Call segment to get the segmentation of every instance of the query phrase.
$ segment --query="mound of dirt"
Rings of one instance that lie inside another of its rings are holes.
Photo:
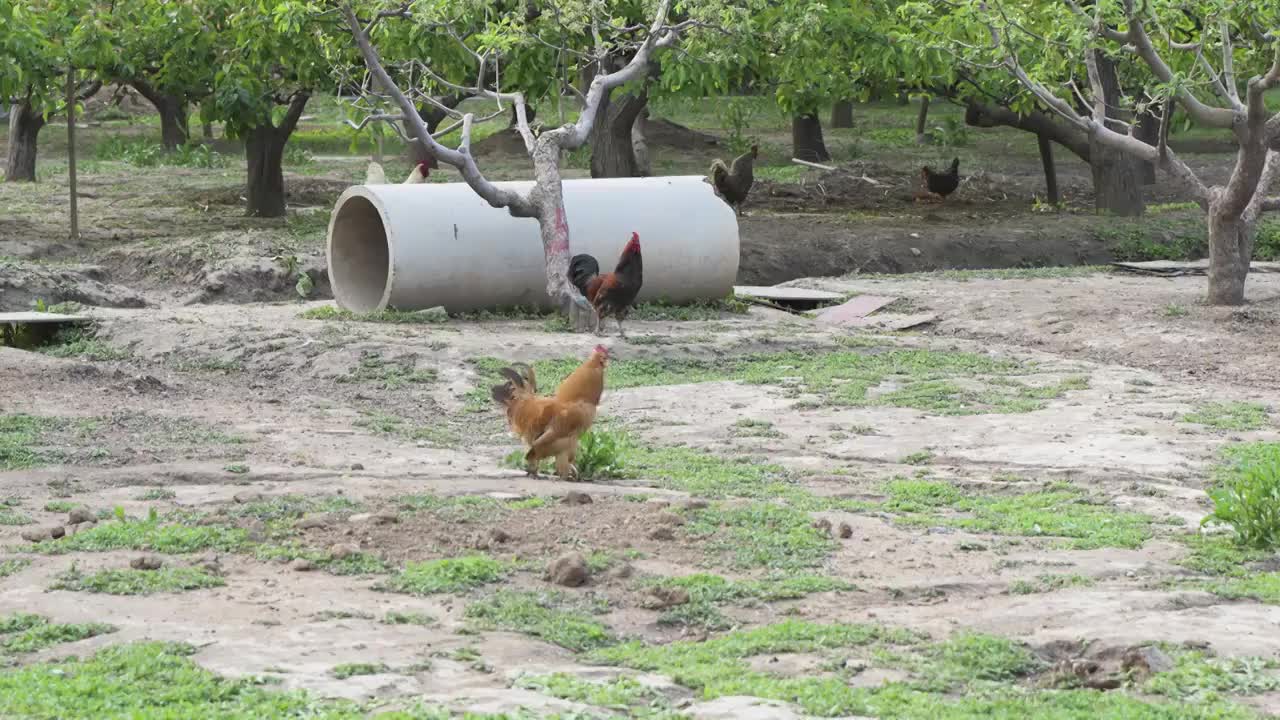
[[[299,277],[273,259],[264,257],[238,256],[222,262],[216,268],[206,267],[202,278],[195,282],[197,289],[181,299],[184,305],[215,302],[235,303],[266,302],[297,298],[295,286]],[[325,258],[317,256],[300,257],[297,272],[309,274],[314,284],[309,299],[327,299],[332,297]]]
[[[106,269],[93,265],[67,266],[54,267],[14,262],[0,262],[0,311],[30,310],[39,299],[49,305],[67,302],[75,302],[90,306],[138,308],[147,306],[145,298],[134,290],[109,282]]]

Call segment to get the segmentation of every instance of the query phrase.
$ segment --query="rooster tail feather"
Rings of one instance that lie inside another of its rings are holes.
[[[729,168],[721,159],[715,159],[711,164],[709,171],[709,175],[713,181],[719,180],[729,174]]]
[[[503,384],[492,386],[491,391],[492,398],[499,404],[505,407],[509,406],[514,396],[514,387],[509,383],[503,383]]]
[[[512,367],[519,371],[523,379],[523,386],[527,388],[531,393],[537,394],[537,386],[536,377],[533,368],[529,365],[525,363],[514,363]]]
[[[509,367],[500,369],[499,374],[506,378],[513,388],[525,388],[525,378],[515,370]]]
[[[959,158],[955,157],[952,162],[950,166],[950,173],[955,174],[958,170],[959,162]]]
[[[592,256],[588,254],[581,254],[571,257],[568,274],[570,282],[586,297],[588,285],[591,279],[600,273],[600,267],[598,261]]]

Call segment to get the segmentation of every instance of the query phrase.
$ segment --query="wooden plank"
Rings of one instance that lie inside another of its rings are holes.
[[[800,288],[768,286],[734,286],[734,292],[736,296],[750,297],[781,302],[809,302],[816,303],[840,300],[843,296],[839,294],[825,291]]]
[[[828,308],[819,313],[816,318],[819,322],[838,325],[861,319],[894,302],[897,298],[888,296],[866,295],[859,295],[840,305]]]
[[[19,324],[62,323],[83,322],[91,321],[89,317],[76,315],[69,315],[31,311],[15,312],[0,313],[0,323]]]

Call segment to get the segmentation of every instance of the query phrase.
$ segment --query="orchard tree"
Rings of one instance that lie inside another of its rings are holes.
[[[49,118],[66,110],[67,92],[67,76],[83,59],[74,40],[77,19],[86,9],[85,3],[72,0],[0,0],[0,55],[5,61],[0,67],[0,102],[11,101],[5,177],[8,182],[35,182],[38,137]],[[83,101],[101,89],[101,81],[90,79],[74,83],[72,102]]]
[[[249,216],[282,217],[287,213],[283,174],[283,152],[312,95],[319,88],[328,89],[332,83],[329,63],[324,53],[323,28],[308,19],[305,3],[288,1],[245,3],[234,0],[195,0],[216,45],[210,97],[201,103],[201,116],[205,121],[222,120],[227,136],[243,140],[247,163],[246,192]]]
[[[1037,97],[1040,102],[1089,136],[1094,151],[1126,156],[1151,163],[1181,182],[1206,212],[1210,260],[1207,302],[1216,305],[1241,305],[1261,212],[1280,209],[1280,198],[1267,196],[1280,169],[1280,113],[1269,113],[1265,94],[1280,85],[1280,6],[1271,1],[1202,0],[1193,6],[1174,0],[1096,0],[1092,7],[1066,0],[1029,6],[1003,0],[968,0],[960,4],[969,14],[970,27],[980,27],[979,39],[955,39],[970,63],[1004,70]],[[1167,145],[1167,135],[1175,103],[1196,124],[1231,132],[1239,146],[1235,164],[1226,185],[1209,185]],[[1044,66],[1046,41],[1035,29],[1050,26],[1069,29],[1062,42],[1084,72],[1064,84],[1061,69]],[[1148,103],[1162,103],[1164,128],[1155,147],[1136,137],[1136,125],[1114,117],[1110,103],[1123,104],[1133,117]],[[1141,84],[1118,91],[1116,75],[1107,68],[1123,57],[1134,57],[1146,71]]]
[[[174,3],[167,0],[115,0],[111,2],[96,2],[77,28],[77,38],[103,81],[131,86],[157,109],[161,122],[161,142],[166,149],[173,149],[189,140],[189,107],[209,94],[214,70],[217,34],[207,15],[210,9],[201,2]]]

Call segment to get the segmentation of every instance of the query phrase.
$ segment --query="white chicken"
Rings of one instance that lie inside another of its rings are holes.
[[[419,162],[413,169],[408,177],[403,184],[413,184],[424,183],[429,175],[429,169],[425,162]]]
[[[385,173],[381,165],[375,161],[370,161],[366,175],[365,185],[387,184]]]

